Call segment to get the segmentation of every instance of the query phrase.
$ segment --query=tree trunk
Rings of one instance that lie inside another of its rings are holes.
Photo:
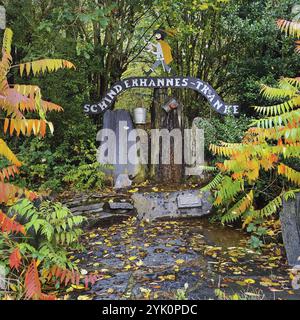
[[[295,200],[284,201],[283,205],[283,209],[280,214],[280,218],[282,227],[282,233],[285,247],[289,264],[293,266],[299,264],[300,264],[299,257],[300,259],[300,193],[298,193]]]
[[[162,107],[170,98],[168,95],[168,89],[154,89],[154,95],[153,102],[151,108],[151,129],[166,129],[170,132],[174,129],[178,129],[182,130],[181,112],[181,108],[170,111],[168,114]],[[170,164],[162,164],[162,152],[163,148],[162,143],[151,143],[151,155],[155,154],[159,154],[159,164],[157,165],[151,164],[150,171],[150,175],[153,180],[162,183],[160,182],[170,183],[168,182],[178,183],[182,181],[183,175],[183,164],[174,164],[174,141],[175,140],[171,139],[170,144]]]

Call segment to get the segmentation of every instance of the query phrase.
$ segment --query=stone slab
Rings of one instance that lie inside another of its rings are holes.
[[[210,192],[206,192],[201,194],[199,190],[188,190],[186,191],[182,191],[167,193],[149,193],[145,194],[141,193],[137,193],[132,196],[134,202],[134,206],[137,210],[139,218],[148,220],[152,221],[153,220],[169,218],[178,218],[201,217],[210,214],[212,208],[212,204],[208,200],[210,196]],[[191,208],[190,207],[180,208],[178,206],[178,196],[183,198],[189,196],[194,198],[198,197],[201,201],[201,207],[197,207]]]
[[[110,204],[109,202],[110,209],[113,210],[133,210],[134,208],[135,207],[131,204],[126,202],[122,203],[124,202],[111,202]]]

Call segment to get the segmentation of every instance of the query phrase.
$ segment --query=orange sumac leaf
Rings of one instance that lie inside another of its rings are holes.
[[[26,235],[25,229],[23,225],[20,224],[12,219],[11,219],[5,214],[1,211],[0,212],[0,229],[2,232],[11,233],[17,233],[15,234],[21,233],[24,235]]]
[[[28,299],[38,300],[40,298],[42,294],[41,289],[41,283],[40,281],[38,272],[36,262],[34,259],[27,269],[25,277],[25,298]]]
[[[21,264],[21,254],[19,249],[17,247],[11,254],[9,258],[9,260],[10,268],[13,269],[19,270],[19,268]]]
[[[9,126],[9,121],[10,123],[9,119],[6,118],[4,122],[4,134],[6,134]]]

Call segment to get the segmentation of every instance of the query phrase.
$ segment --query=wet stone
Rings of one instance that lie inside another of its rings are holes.
[[[179,209],[190,208],[195,208],[202,207],[202,201],[199,197],[194,194],[182,194],[184,195],[179,195],[177,199],[178,207]]]
[[[144,258],[143,262],[145,266],[150,267],[170,266],[175,264],[175,261],[173,257],[169,254],[164,252],[165,253],[154,253],[155,249],[152,248],[152,250],[148,250],[148,255]]]
[[[119,189],[121,189],[130,188],[132,184],[132,180],[130,180],[128,174],[121,174],[117,177],[116,182],[114,188],[118,190]]]
[[[131,274],[129,273],[122,272],[120,273],[116,273],[112,278],[106,279],[99,281],[93,286],[92,287],[91,292],[96,294],[98,296],[96,299],[101,299],[107,300],[112,298],[113,295],[116,300],[116,298],[120,298],[125,292],[128,286],[128,284]],[[112,290],[113,288],[113,292],[111,292]]]
[[[110,209],[113,210],[133,210],[134,208],[132,204],[124,202],[125,203],[121,202],[111,202],[110,204],[109,202]]]
[[[187,218],[202,217],[210,214],[213,205],[209,202],[210,194],[211,193],[207,192],[200,194],[199,190],[185,190],[187,191],[182,191],[166,193],[167,192],[149,193],[146,194],[142,193],[137,193],[132,196],[133,201],[139,217],[141,219],[153,221],[154,220],[160,220],[172,218]]]
[[[95,203],[97,204],[85,205],[80,206],[76,207],[72,207],[71,210],[71,212],[75,213],[76,212],[92,212],[99,211],[103,210],[104,204],[105,203]]]
[[[120,223],[130,218],[130,216],[129,215],[113,213],[100,212],[98,213],[94,213],[87,217],[87,221],[85,222],[84,226],[89,229],[92,229],[100,227],[111,226],[109,225]]]

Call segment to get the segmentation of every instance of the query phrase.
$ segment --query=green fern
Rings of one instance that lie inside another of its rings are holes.
[[[300,101],[299,97],[296,97],[281,104],[272,106],[265,107],[261,106],[254,106],[255,111],[263,115],[270,116],[274,116],[283,114],[292,110],[299,107]]]
[[[105,169],[112,169],[112,167],[108,165],[102,165],[96,161],[95,163],[82,165],[75,169],[71,169],[63,179],[63,180],[70,183],[74,185],[75,188],[79,190],[98,189],[102,188],[106,177],[106,175],[104,172]]]
[[[220,172],[210,183],[201,189],[202,192],[211,191],[212,189],[216,189],[222,181],[223,177],[223,176]]]

